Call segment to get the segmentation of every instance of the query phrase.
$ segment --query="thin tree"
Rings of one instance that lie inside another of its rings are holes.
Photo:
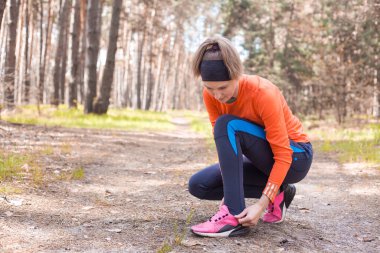
[[[85,94],[84,109],[84,113],[88,114],[93,112],[93,101],[96,96],[97,78],[97,66],[99,38],[98,34],[99,30],[98,31],[99,0],[92,0],[87,3],[87,17],[86,22],[87,40],[86,42],[87,46],[85,63],[86,67],[84,76]]]
[[[43,46],[43,37],[44,39],[43,32],[44,34],[43,25],[43,15],[44,11],[43,0],[40,0],[40,55],[40,60],[39,75],[38,92],[38,96],[37,100],[39,104],[43,102],[43,94],[44,88],[45,74],[46,64],[48,52],[50,48],[51,41],[52,23],[51,4],[51,0],[48,0],[47,5],[48,3],[47,12],[48,14],[47,19],[47,23],[45,33],[45,43],[44,50],[42,50]]]
[[[142,32],[141,39],[138,39],[137,60],[137,73],[136,87],[137,107],[138,109],[142,109],[142,101],[141,94],[143,89],[142,70],[143,60],[142,62],[143,56],[143,52],[146,38],[147,28],[145,22],[141,22],[143,23],[143,27],[141,32],[139,36]],[[144,21],[146,21],[148,17],[148,10],[145,10],[143,16]]]
[[[59,102],[63,104],[64,102],[65,104],[65,95],[66,81],[65,83],[66,77],[67,62],[68,54],[68,42],[69,28],[71,13],[71,5],[72,1],[70,0],[66,15],[67,15],[67,19],[65,23],[64,37],[63,46],[63,53],[61,61],[60,80],[59,82],[60,86],[60,91]]]
[[[7,50],[5,60],[5,64],[4,68],[5,74],[4,80],[5,86],[5,107],[9,109],[14,108],[14,99],[15,75],[16,57],[15,52],[16,48],[17,26],[19,10],[19,1],[15,0],[10,0],[9,7],[8,37],[7,46]]]
[[[24,71],[23,75],[24,81],[24,98],[26,103],[29,103],[30,84],[29,67],[29,61],[28,57],[29,51],[29,13],[29,4],[30,4],[29,0],[26,0],[26,4],[25,11],[24,16],[25,14],[25,37],[24,56]]]
[[[59,92],[61,79],[60,76],[62,73],[62,61],[64,54],[63,50],[65,45],[64,44],[65,33],[67,16],[71,0],[65,0],[62,7],[60,12],[58,24],[59,26],[59,30],[58,43],[55,58],[54,72],[53,75],[54,90],[52,102],[53,105],[58,105],[59,103]]]
[[[109,34],[109,43],[108,48],[105,68],[104,70],[100,88],[100,92],[99,96],[94,103],[94,112],[98,114],[102,114],[106,113],[108,109],[112,83],[113,83],[114,70],[115,66],[115,56],[117,49],[117,44],[119,27],[120,19],[120,14],[122,6],[122,0],[114,0],[112,13],[110,33]]]
[[[81,105],[82,104],[84,100],[84,78],[85,66],[86,46],[86,40],[87,36],[86,29],[86,20],[87,6],[86,8],[87,1],[85,0],[81,0],[80,7],[81,11],[80,16],[80,36],[81,34],[80,43],[79,64],[79,74],[78,72],[79,78],[79,89],[78,96],[79,94],[78,101]]]
[[[80,35],[80,16],[81,12],[80,5],[80,0],[75,0],[74,9],[74,20],[72,23],[72,30],[71,39],[72,43],[71,50],[71,62],[72,62],[70,75],[70,80],[68,96],[68,100],[69,107],[77,107],[77,89],[79,81],[79,57]]]
[[[1,27],[3,16],[5,10],[6,4],[7,1],[5,0],[0,0],[0,30],[1,28]]]

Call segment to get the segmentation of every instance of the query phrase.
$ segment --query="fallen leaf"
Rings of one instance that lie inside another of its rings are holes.
[[[86,206],[81,209],[86,210],[90,210],[95,208],[92,206]]]
[[[300,207],[298,209],[302,212],[307,213],[311,212],[309,211],[311,210],[305,207]]]
[[[122,233],[120,232],[123,230],[116,228],[112,229],[106,229],[106,231],[118,233]]]
[[[375,240],[377,238],[373,237],[363,237],[363,242],[371,242]]]

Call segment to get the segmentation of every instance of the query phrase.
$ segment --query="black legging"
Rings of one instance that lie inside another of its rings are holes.
[[[243,211],[245,207],[245,202],[244,197],[255,198],[260,198],[265,187],[274,162],[272,151],[268,142],[265,138],[265,133],[262,127],[243,119],[230,115],[223,115],[218,118],[214,127],[214,136],[220,163],[209,166],[193,175],[189,181],[189,192],[196,197],[201,199],[216,200],[221,200],[224,196],[224,202],[228,207],[231,213],[235,215]],[[295,183],[301,181],[307,174],[311,165],[313,154],[311,143],[297,143],[290,140],[290,144],[293,151],[293,160],[283,184]]]

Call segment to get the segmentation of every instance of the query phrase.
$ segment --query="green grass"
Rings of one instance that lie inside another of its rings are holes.
[[[179,226],[177,221],[174,225],[172,238],[166,239],[163,244],[157,251],[159,253],[166,253],[170,252],[176,247],[182,245],[182,242],[185,237],[188,227],[191,222],[192,218],[194,214],[194,209],[190,209],[190,210],[186,218],[186,220],[183,226]]]
[[[57,175],[55,177],[56,180],[63,181],[77,180],[81,180],[84,179],[85,175],[85,171],[83,167],[79,167],[69,171],[63,171]]]
[[[32,178],[32,182],[33,182],[35,186],[42,186],[44,182],[45,173],[44,172],[40,167],[34,167],[32,170],[32,175],[31,173]]]
[[[27,163],[30,159],[28,156],[21,154],[6,154],[2,151],[0,154],[0,180],[3,181],[10,181],[14,178],[17,178],[21,176],[22,168],[23,165]]]
[[[74,180],[80,180],[84,178],[85,174],[85,172],[83,168],[81,167],[79,168],[77,168],[72,171],[71,178]]]
[[[0,194],[18,194],[22,193],[22,190],[18,188],[11,186],[1,186],[0,189]]]
[[[85,128],[108,129],[118,129],[140,131],[145,131],[150,130],[161,131],[174,130],[174,125],[170,121],[170,116],[164,113],[138,110],[124,109],[109,109],[108,113],[104,115],[88,114],[83,114],[83,108],[75,109],[70,109],[65,106],[60,106],[56,108],[52,106],[45,105],[40,107],[40,114],[39,114],[36,106],[27,105],[27,106],[18,107],[13,113],[2,115],[2,119],[13,123],[28,124],[52,126],[59,126],[73,128]]]
[[[50,145],[46,145],[46,147],[45,147],[41,150],[41,154],[44,155],[50,155],[54,154],[54,148]]]
[[[30,178],[34,185],[39,186],[43,185],[44,177],[44,171],[37,165],[36,161],[37,157],[32,154],[25,154],[9,153],[3,152],[0,155],[0,181],[5,181],[12,182],[15,180]],[[4,192],[7,189],[3,189]]]
[[[316,143],[315,148],[319,151],[336,155],[341,163],[352,162],[363,162],[378,165],[380,166],[380,125],[376,124],[369,124],[359,127],[361,128],[335,127],[327,130],[319,129],[314,129],[307,132],[316,138]]]

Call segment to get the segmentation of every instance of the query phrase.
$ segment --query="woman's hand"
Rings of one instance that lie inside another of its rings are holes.
[[[237,221],[244,226],[255,226],[258,222],[262,214],[265,210],[269,203],[269,198],[264,195],[263,195],[258,202],[253,205],[246,208],[239,214],[234,216],[239,220]]]

